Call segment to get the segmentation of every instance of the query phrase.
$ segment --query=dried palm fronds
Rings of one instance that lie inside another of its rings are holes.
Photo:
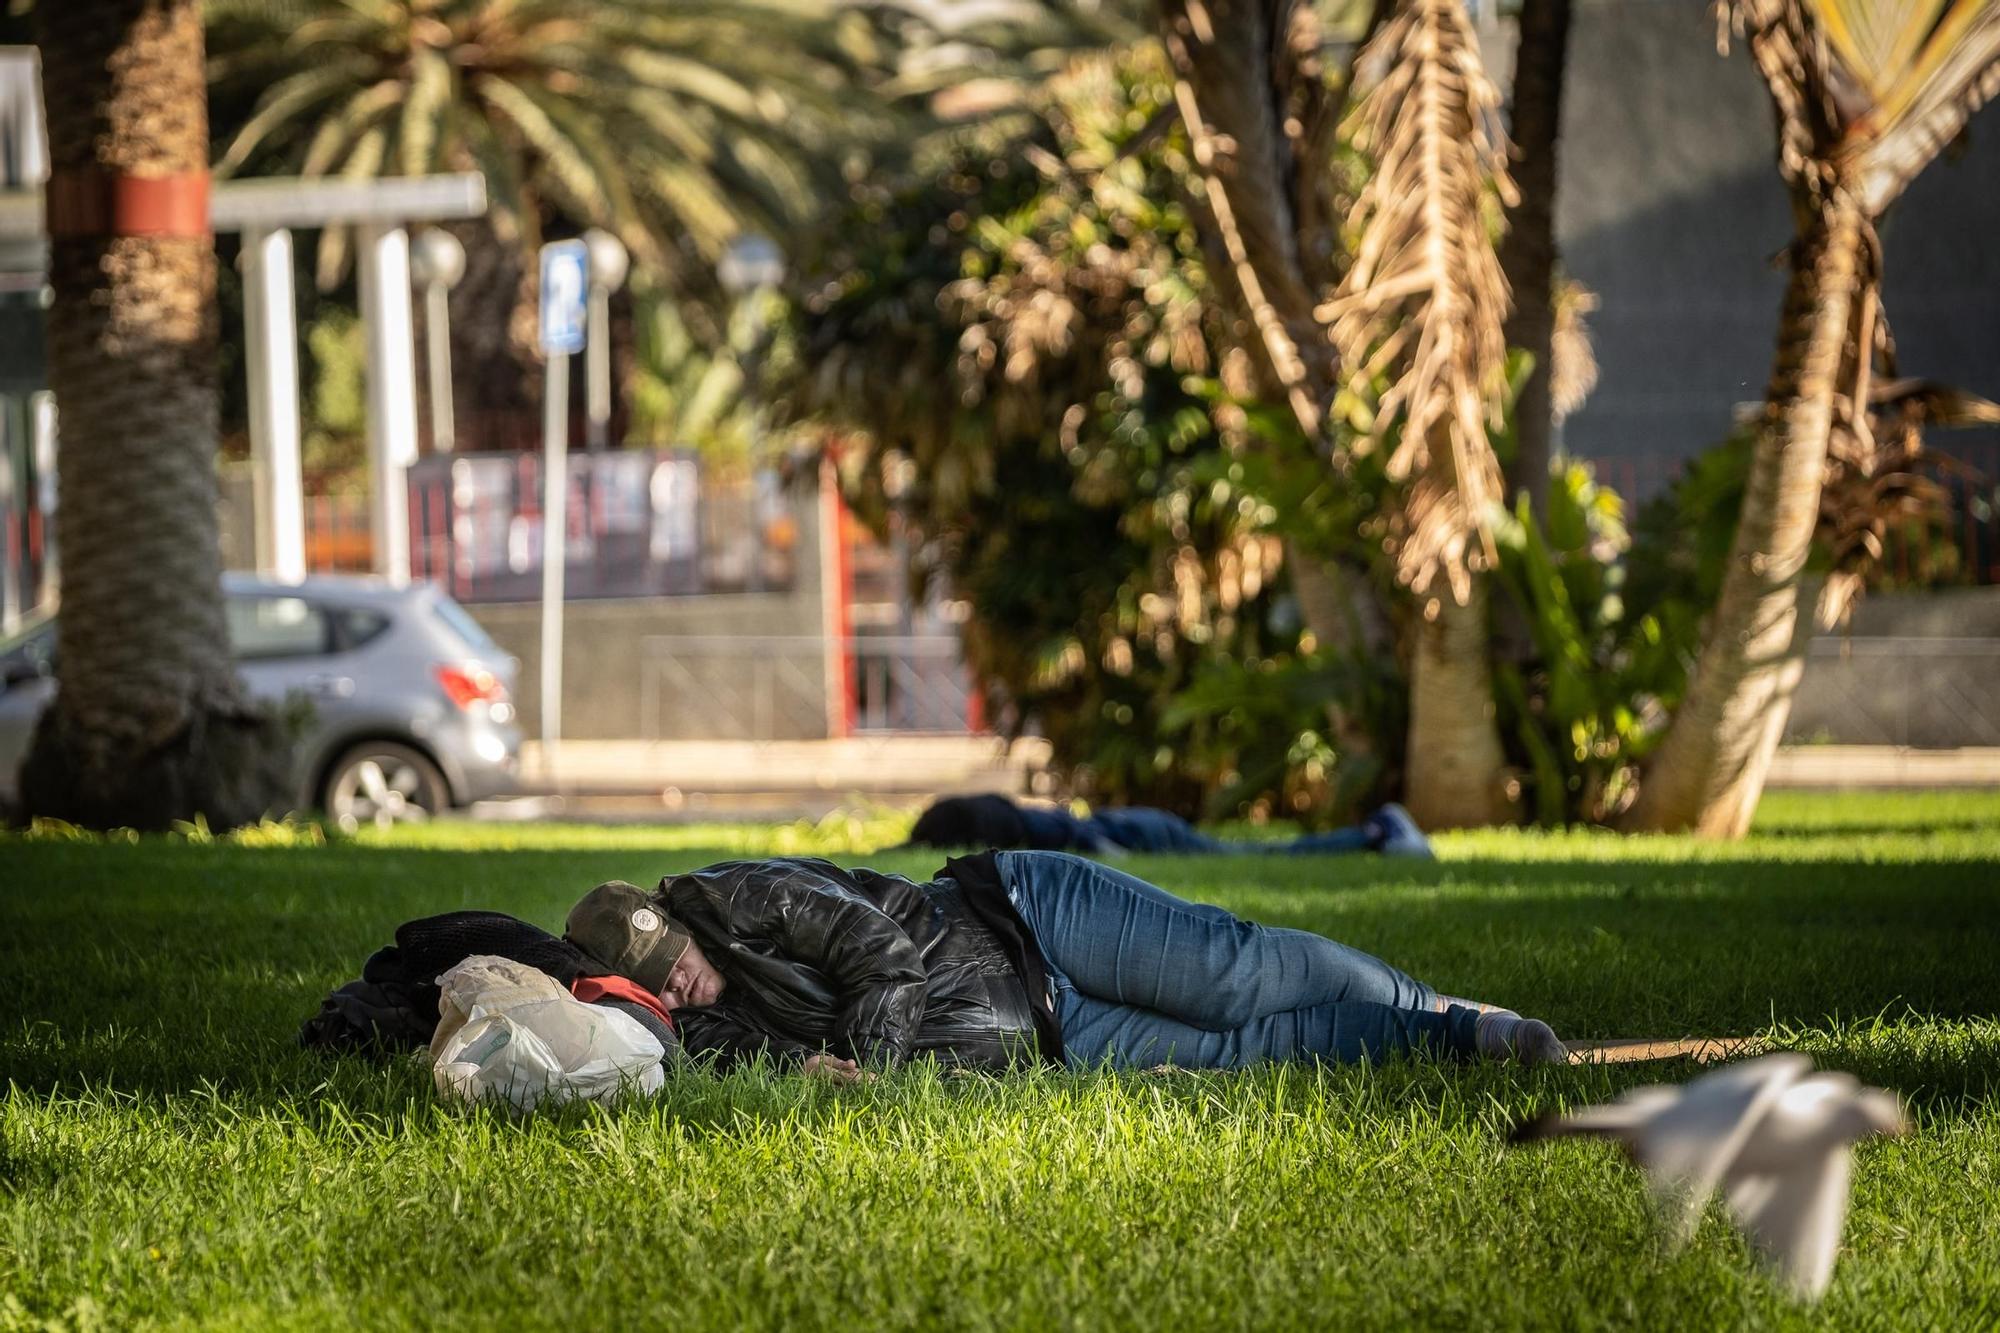
[[[1461,603],[1470,595],[1470,572],[1484,563],[1485,515],[1502,490],[1501,471],[1488,439],[1504,380],[1507,287],[1497,259],[1487,205],[1493,194],[1511,202],[1497,92],[1481,68],[1476,40],[1456,0],[1403,0],[1365,48],[1356,66],[1358,99],[1351,116],[1353,140],[1374,166],[1352,212],[1352,262],[1334,298],[1317,310],[1341,359],[1348,387],[1366,397],[1383,377],[1388,383],[1375,400],[1373,435],[1379,441],[1400,430],[1386,471],[1408,485],[1398,559],[1400,575],[1421,594],[1441,571]]]
[[[1559,424],[1580,408],[1597,385],[1599,372],[1587,319],[1600,306],[1600,297],[1582,282],[1572,278],[1563,278],[1558,284],[1555,300],[1555,326],[1552,339],[1551,374],[1551,403],[1554,420]]]
[[[1819,535],[1829,550],[1831,568],[1815,609],[1820,626],[1828,629],[1844,622],[1885,554],[1890,525],[1914,525],[1930,533],[1942,533],[1951,521],[1951,496],[1940,475],[1973,480],[1971,469],[1950,456],[1924,452],[1922,432],[1927,425],[1947,428],[2000,424],[2000,404],[1929,380],[1899,379],[1876,383],[1865,416],[1845,416],[1832,435],[1827,474],[1821,497]]]

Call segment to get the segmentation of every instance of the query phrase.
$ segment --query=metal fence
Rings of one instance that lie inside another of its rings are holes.
[[[798,578],[804,497],[794,493],[773,469],[725,479],[706,475],[697,458],[684,451],[620,450],[572,456],[565,544],[565,595],[572,599],[792,590]],[[442,584],[461,602],[532,601],[540,596],[542,534],[540,455],[498,452],[430,456],[409,470],[410,573]],[[365,494],[320,494],[304,497],[305,563],[314,572],[368,572],[374,562],[369,503]],[[225,485],[225,545],[235,562],[246,565],[254,559],[247,472],[239,485]]]
[[[808,738],[843,733],[962,733],[977,729],[977,706],[956,635],[855,635],[829,643],[814,636],[648,636],[641,651],[640,727],[642,739],[709,738],[771,740]]]
[[[566,597],[627,597],[791,590],[797,577],[802,526],[797,505],[778,472],[764,468],[741,480],[707,477],[698,457],[689,451],[620,450],[570,455],[567,509],[563,526]],[[540,595],[543,542],[542,458],[529,452],[431,456],[410,469],[411,574],[435,580],[465,602],[532,600]]]

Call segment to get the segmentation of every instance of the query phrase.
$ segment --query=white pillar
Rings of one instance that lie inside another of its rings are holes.
[[[600,282],[592,281],[587,300],[587,329],[585,353],[587,376],[587,447],[592,451],[602,451],[608,443],[608,426],[611,410],[611,391],[609,319],[608,309],[610,290]]]
[[[567,428],[569,404],[568,353],[556,352],[548,354],[545,384],[542,558],[542,602],[540,662],[541,757],[545,778],[554,786],[560,736],[563,677],[563,610],[567,525]]]
[[[306,576],[292,243],[289,230],[247,231],[242,245],[251,449],[253,463],[255,549],[259,571],[284,582],[297,582]]]
[[[408,237],[405,227],[371,224],[359,229],[361,307],[366,339],[366,379],[371,480],[371,525],[375,570],[397,584],[408,583],[410,560],[406,469],[416,460],[418,431],[416,406],[415,361]]]
[[[443,282],[433,281],[426,284],[427,367],[432,408],[432,446],[435,453],[449,453],[455,449],[455,411],[453,397],[449,333],[448,288]]]

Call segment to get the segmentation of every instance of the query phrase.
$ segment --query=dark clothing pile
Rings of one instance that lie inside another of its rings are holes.
[[[1036,1057],[1059,1062],[1061,1047],[1042,956],[1008,899],[991,855],[957,859],[928,884],[865,869],[845,870],[821,859],[791,858],[725,863],[663,879],[653,895],[669,915],[688,930],[728,984],[715,1005],[675,1012],[685,1049],[736,1059],[766,1052],[789,1063],[821,1051],[863,1062],[892,1064],[922,1053],[956,1065],[996,1069]]]
[[[609,971],[564,939],[514,917],[491,911],[461,911],[406,922],[395,931],[395,943],[376,951],[364,964],[361,978],[341,986],[323,1000],[320,1010],[303,1024],[298,1039],[302,1046],[334,1052],[398,1053],[429,1047],[440,1017],[438,977],[471,955],[496,955],[539,969],[568,991],[579,979],[609,975]],[[609,996],[596,1001],[634,1017],[670,1051],[680,1043],[658,1010],[629,999]]]
[[[969,847],[1104,854],[1120,851],[1149,852],[1210,852],[1223,847],[1170,812],[1141,807],[1102,810],[1082,818],[1058,808],[1018,804],[999,793],[938,798],[918,817],[909,838],[910,846],[945,848]]]
[[[1125,852],[1160,854],[1313,854],[1384,850],[1392,832],[1379,811],[1357,827],[1301,836],[1287,841],[1254,842],[1217,840],[1170,811],[1141,806],[1100,808],[1082,818],[1060,808],[1018,804],[1001,794],[937,798],[915,821],[908,846],[946,849],[968,847],[1110,855]],[[1411,824],[1409,832],[1420,845],[1422,838]]]

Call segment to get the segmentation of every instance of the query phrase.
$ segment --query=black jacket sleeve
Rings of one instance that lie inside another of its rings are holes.
[[[773,1035],[718,1006],[699,1010],[682,1010],[677,1015],[681,1049],[693,1056],[714,1055],[725,1069],[752,1060],[761,1055],[768,1055],[779,1065],[796,1069],[812,1054],[803,1044]]]
[[[870,902],[837,866],[813,859],[781,858],[765,861],[727,863],[673,878],[661,886],[672,905],[693,894],[737,941],[770,943],[784,956],[819,972],[835,992],[834,1044],[859,1062],[899,1062],[907,1056],[922,1021],[928,978],[920,952],[897,922]]]

